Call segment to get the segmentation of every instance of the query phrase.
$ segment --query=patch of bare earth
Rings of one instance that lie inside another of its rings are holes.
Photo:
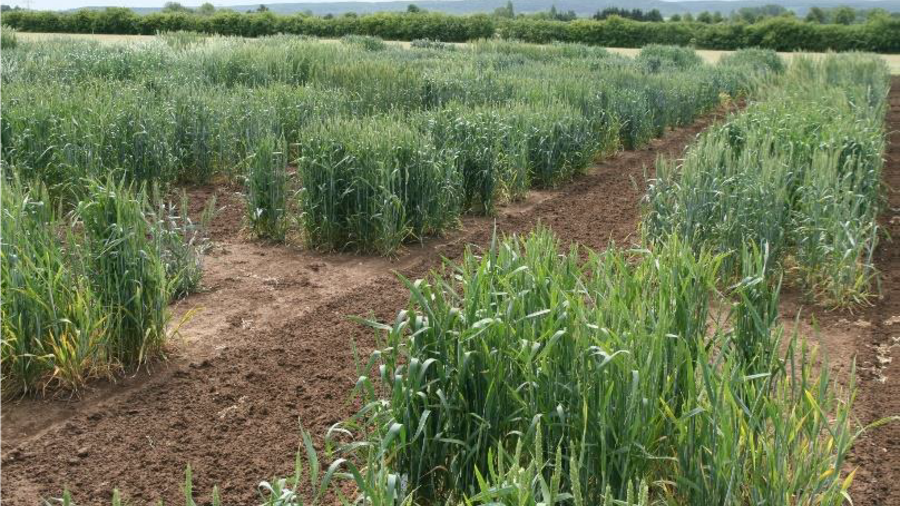
[[[856,405],[856,413],[862,423],[866,424],[888,416],[900,415],[900,77],[895,76],[892,80],[885,130],[891,135],[885,156],[884,177],[887,188],[887,206],[879,222],[889,237],[882,241],[877,251],[876,262],[881,274],[881,294],[872,307],[867,308],[852,320],[853,331],[851,337],[843,346],[852,347],[857,355],[859,375],[859,394]],[[851,491],[855,504],[871,506],[900,506],[900,423],[892,423],[868,432],[858,442],[850,459],[851,464],[860,466]],[[852,319],[844,316],[844,322]]]

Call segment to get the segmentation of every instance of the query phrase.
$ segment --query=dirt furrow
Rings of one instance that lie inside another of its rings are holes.
[[[884,178],[887,188],[887,205],[879,223],[888,232],[877,250],[876,263],[881,275],[881,295],[872,306],[859,315],[856,325],[860,330],[851,342],[857,354],[859,393],[856,405],[856,413],[862,423],[867,424],[886,417],[900,415],[900,77],[895,76],[892,80],[886,123],[886,130],[890,137],[885,157]],[[860,467],[851,490],[855,504],[871,506],[900,506],[900,423],[892,423],[868,432],[858,441],[849,462]]]

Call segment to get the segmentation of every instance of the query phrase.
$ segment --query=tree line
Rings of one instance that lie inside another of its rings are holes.
[[[316,16],[307,13],[276,15],[263,7],[247,13],[214,9],[211,4],[192,9],[169,3],[163,11],[140,16],[126,7],[65,12],[4,9],[2,24],[22,31],[118,34],[153,34],[170,31],[193,31],[202,33],[254,37],[283,33],[327,37],[350,35],[368,35],[390,40],[408,40],[426,39],[450,42],[460,42],[496,36],[536,43],[563,41],[617,47],[640,47],[652,43],[686,45],[699,48],[729,50],[745,47],[760,47],[784,51],[860,50],[889,53],[900,53],[900,18],[883,12],[869,12],[861,23],[857,11],[811,9],[805,20],[766,7],[752,12],[737,12],[727,20],[717,13],[702,13],[696,17],[674,16],[664,21],[658,12],[609,8],[594,15],[592,19],[578,19],[573,12],[552,11],[527,15],[516,14],[511,2],[493,14],[455,15],[424,11],[412,5],[407,12],[382,12],[362,15]]]

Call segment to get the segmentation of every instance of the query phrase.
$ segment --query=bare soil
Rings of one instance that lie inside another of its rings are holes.
[[[195,490],[203,495],[217,483],[228,505],[258,503],[255,487],[261,480],[291,473],[301,424],[316,437],[355,411],[350,393],[356,379],[354,348],[365,358],[375,345],[373,332],[348,319],[348,315],[374,316],[385,321],[408,303],[408,294],[393,272],[416,278],[441,264],[442,258],[457,259],[468,245],[486,246],[495,228],[502,233],[525,233],[540,224],[550,227],[562,240],[601,250],[611,241],[626,245],[636,237],[645,180],[657,156],[678,156],[697,134],[723,115],[718,113],[674,131],[641,150],[622,153],[593,167],[587,174],[555,191],[532,192],[526,201],[501,208],[496,218],[465,218],[458,232],[409,248],[397,259],[321,254],[296,247],[261,244],[248,240],[240,233],[241,203],[231,187],[206,187],[189,189],[197,203],[216,193],[221,211],[210,228],[215,245],[205,261],[205,291],[176,304],[176,317],[193,314],[181,328],[167,360],[116,382],[98,382],[77,399],[24,400],[2,405],[2,476],[4,505],[32,505],[69,488],[81,505],[106,503],[117,486],[135,505],[163,499],[168,504],[181,504],[184,466],[193,468]],[[813,311],[807,318],[819,318],[820,337],[836,367],[844,367],[858,353],[860,364],[876,367],[862,372],[857,410],[863,422],[900,411],[897,401],[900,364],[880,365],[877,345],[892,343],[891,336],[900,335],[900,323],[885,323],[900,312],[900,257],[895,246],[885,241],[879,251],[885,296],[863,314],[851,315]],[[855,504],[898,505],[900,427],[894,424],[864,437],[852,458],[861,468],[854,486]],[[900,189],[900,138],[894,135],[886,173],[889,182]],[[900,129],[900,80],[894,81],[889,129]],[[900,238],[897,193],[884,223]],[[788,312],[801,309],[799,300],[786,302]],[[862,317],[870,326],[852,324]]]
[[[900,242],[900,142],[900,77],[893,76],[886,122],[886,130],[890,137],[885,157],[884,178],[887,189],[887,204],[879,223],[887,233],[878,248],[876,261],[881,274],[881,295],[872,307],[866,308],[855,318],[832,314],[830,322],[846,326],[848,320],[853,322],[853,338],[845,346],[852,346],[857,358],[859,385],[859,393],[855,407],[857,416],[864,425],[885,417],[900,415]],[[859,467],[851,492],[855,504],[877,506],[900,506],[900,423],[892,423],[867,432],[858,441],[849,462]],[[827,328],[821,332],[827,336]]]

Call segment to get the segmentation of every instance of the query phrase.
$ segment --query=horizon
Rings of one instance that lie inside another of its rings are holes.
[[[3,3],[12,7],[19,7],[34,10],[42,10],[61,11],[85,8],[125,7],[135,9],[161,9],[168,0],[149,1],[143,0],[121,0],[113,2],[106,2],[102,0],[24,0],[15,2]],[[354,3],[392,3],[399,0],[302,0],[288,1],[260,2],[260,5],[273,6],[271,5],[304,3],[315,4]],[[210,2],[217,8],[226,8],[240,6],[256,5],[256,2],[244,0],[220,0]],[[206,2],[203,1],[192,1],[188,2],[177,2],[189,8],[196,8]],[[667,3],[690,3],[701,2],[710,0],[658,0]],[[783,5],[794,2],[782,0],[758,0],[768,4]],[[855,0],[848,3],[882,3],[882,0]],[[737,2],[741,0],[713,0],[724,2]],[[449,3],[463,0],[436,0]],[[407,2],[411,4],[418,3],[414,0]],[[606,6],[598,6],[598,10]],[[630,3],[623,0],[623,3]]]

